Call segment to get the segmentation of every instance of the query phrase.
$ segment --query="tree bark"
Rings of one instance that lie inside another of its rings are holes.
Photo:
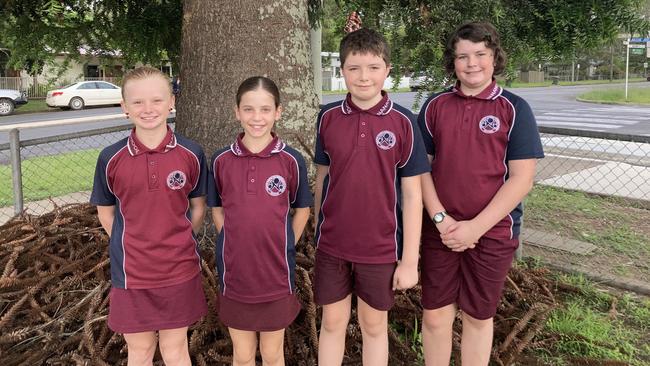
[[[314,90],[309,47],[309,29],[306,0],[283,0],[269,1],[247,0],[215,1],[185,0],[183,11],[182,46],[180,69],[181,93],[177,103],[177,115],[176,130],[201,144],[208,156],[219,148],[230,144],[242,129],[234,116],[235,96],[238,85],[249,76],[262,75],[272,78],[281,90],[281,100],[284,110],[281,120],[276,123],[276,132],[292,146],[305,152],[298,139],[307,146],[312,146],[314,136],[315,120],[318,110],[318,101]]]

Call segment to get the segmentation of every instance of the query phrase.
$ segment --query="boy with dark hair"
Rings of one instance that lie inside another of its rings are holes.
[[[346,99],[323,106],[318,118],[315,160],[317,167],[315,190],[315,210],[318,221],[316,230],[315,301],[323,307],[319,349],[319,366],[340,365],[343,359],[347,326],[351,311],[351,293],[357,294],[357,313],[363,339],[363,365],[388,365],[387,312],[394,304],[394,290],[408,289],[416,284],[418,279],[417,266],[422,207],[420,175],[429,171],[420,133],[409,110],[393,103],[382,89],[390,70],[390,52],[385,40],[380,34],[370,29],[363,28],[346,35],[341,42],[340,49],[342,72],[349,92]]]
[[[431,165],[432,175],[423,176],[422,191],[425,206],[431,218],[424,220],[422,234],[421,276],[422,280],[423,338],[426,365],[449,365],[452,344],[452,329],[457,307],[462,311],[461,364],[466,365],[488,365],[492,345],[493,322],[503,285],[517,247],[523,207],[521,202],[532,187],[537,158],[543,158],[543,150],[532,110],[524,100],[500,87],[493,77],[505,69],[505,56],[495,29],[490,23],[468,23],[458,28],[450,38],[444,53],[445,68],[458,79],[454,87],[431,96],[423,106],[418,119]]]

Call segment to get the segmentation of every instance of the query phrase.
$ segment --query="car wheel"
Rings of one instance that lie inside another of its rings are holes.
[[[4,99],[0,99],[0,116],[4,116],[9,115],[13,113],[15,107],[13,101],[9,99],[3,98]]]
[[[71,99],[69,103],[69,107],[73,110],[80,110],[84,108],[84,102],[82,98],[78,97],[75,97]]]

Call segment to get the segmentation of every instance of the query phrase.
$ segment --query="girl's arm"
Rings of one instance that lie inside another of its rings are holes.
[[[224,223],[224,214],[223,207],[213,207],[212,210],[212,218],[217,230],[217,233],[220,233],[223,227]]]
[[[112,232],[112,228],[115,216],[115,205],[110,206],[97,206],[97,212],[98,218],[103,228],[110,238]]]
[[[190,213],[192,228],[195,234],[198,233],[202,226],[203,225],[206,211],[206,207],[205,196],[190,198]]]
[[[294,245],[298,242],[303,232],[305,226],[308,220],[310,212],[310,207],[305,207],[303,208],[295,208],[295,209],[292,221],[292,227],[294,235],[295,241]]]

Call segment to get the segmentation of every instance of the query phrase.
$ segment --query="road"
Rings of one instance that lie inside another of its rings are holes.
[[[623,84],[601,84],[599,85],[569,86],[560,86],[511,89],[512,92],[524,98],[531,106],[540,126],[560,127],[576,129],[650,136],[650,106],[634,106],[612,105],[581,102],[575,100],[577,96],[589,90],[617,87],[621,88]],[[412,109],[416,93],[395,93],[390,96],[395,102]],[[341,96],[329,95],[323,97],[325,104],[341,98]],[[633,83],[632,87],[639,87],[650,88],[650,83]],[[420,105],[424,102],[425,98],[421,98]]]
[[[650,136],[650,106],[630,106],[598,104],[579,102],[575,100],[576,96],[588,90],[619,87],[623,84],[602,84],[598,85],[541,87],[537,88],[521,88],[513,89],[514,93],[524,98],[532,107],[539,125],[546,126],[629,134],[634,134]],[[95,108],[79,111],[63,111],[9,116],[0,118],[0,127],[13,124],[23,124],[31,122],[94,116],[103,116],[121,113],[121,109],[117,106],[107,108]],[[28,139],[74,132],[112,126],[128,124],[128,120],[121,118],[97,122],[89,122],[72,125],[47,127],[21,130],[21,139]],[[417,93],[391,93],[391,98],[397,103],[407,107],[413,108]],[[327,103],[342,98],[342,95],[325,95],[322,102]],[[8,143],[8,132],[0,132],[0,144]],[[633,83],[633,87],[639,87],[650,88],[650,83]],[[422,96],[420,104],[425,100]]]

